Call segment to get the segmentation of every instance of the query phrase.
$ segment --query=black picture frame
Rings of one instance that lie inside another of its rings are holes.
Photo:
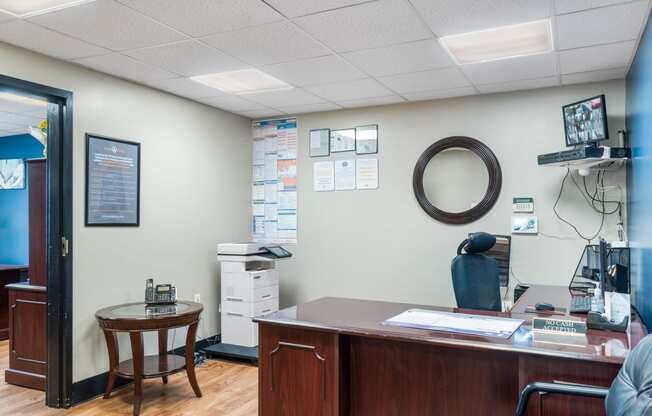
[[[378,154],[378,125],[377,124],[373,124],[369,125],[358,126],[354,129],[356,130],[355,146],[356,150],[355,148],[356,155],[361,155]],[[376,147],[374,152],[362,152],[358,145],[359,136],[358,133],[358,129],[366,128],[370,128],[368,127],[374,127],[376,132]]]
[[[572,147],[576,146],[589,145],[597,146],[600,141],[609,141],[608,115],[607,110],[606,98],[605,94],[601,94],[596,96],[580,100],[579,101],[562,106],[562,118],[564,125],[564,135],[565,143],[567,147]],[[602,139],[594,140],[590,140],[582,142],[574,143],[569,143],[568,136],[568,129],[566,121],[566,116],[565,112],[566,108],[574,106],[589,101],[600,98],[602,102],[604,116],[603,119],[603,126],[605,133],[605,137]]]
[[[141,143],[137,142],[114,138],[96,134],[86,133],[86,149],[85,172],[85,225],[89,227],[109,227],[113,226],[120,227],[140,227],[140,202],[141,198],[140,194],[141,184]],[[135,222],[91,222],[89,218],[89,208],[90,160],[90,141],[94,139],[126,145],[135,146],[137,150],[137,173],[136,220]]]
[[[338,153],[355,152],[356,150],[357,143],[356,134],[356,128],[343,128],[345,129],[340,129],[330,130],[329,137],[329,149],[330,153]],[[336,133],[341,131],[353,131],[354,135],[353,140],[353,148],[344,150],[336,150],[338,151],[333,150],[333,148],[330,143],[332,139],[332,134]]]
[[[327,132],[328,139],[327,141],[328,149],[328,153],[324,154],[320,154],[316,155],[312,153],[312,147],[310,141],[309,143],[309,147],[310,157],[329,157],[331,153],[330,142],[330,137],[331,129],[329,128],[322,128],[318,129],[311,129],[309,133],[309,142],[311,139],[312,133],[317,131],[322,132]]]

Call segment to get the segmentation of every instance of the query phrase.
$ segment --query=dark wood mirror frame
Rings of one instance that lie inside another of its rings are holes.
[[[427,148],[420,156],[415,166],[413,176],[413,188],[417,201],[427,214],[438,221],[449,224],[465,224],[475,221],[487,213],[493,206],[497,200],[502,186],[502,171],[497,158],[490,148],[480,141],[469,137],[459,136],[453,136],[439,140]],[[475,206],[468,210],[460,212],[446,212],[433,205],[426,196],[423,184],[423,178],[426,167],[432,158],[439,153],[450,148],[460,148],[472,151],[484,162],[488,172],[488,187],[483,199]]]

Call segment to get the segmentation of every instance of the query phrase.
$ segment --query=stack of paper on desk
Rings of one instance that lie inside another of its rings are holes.
[[[410,309],[383,322],[384,325],[390,325],[423,329],[478,335],[505,338],[509,338],[522,324],[524,320],[477,315],[424,310],[420,309]]]

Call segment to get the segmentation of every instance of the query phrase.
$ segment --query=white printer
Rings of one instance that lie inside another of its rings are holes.
[[[249,349],[258,346],[258,328],[251,318],[279,311],[279,274],[275,267],[275,260],[292,257],[292,254],[280,246],[257,243],[223,243],[218,245],[218,259],[221,263],[221,337],[222,349],[230,350],[232,357],[239,347]]]

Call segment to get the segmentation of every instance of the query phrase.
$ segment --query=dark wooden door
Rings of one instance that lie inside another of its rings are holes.
[[[27,160],[29,187],[28,191],[29,195],[29,275],[30,283],[34,285],[47,286],[46,251],[46,196],[47,182],[46,159]]]

